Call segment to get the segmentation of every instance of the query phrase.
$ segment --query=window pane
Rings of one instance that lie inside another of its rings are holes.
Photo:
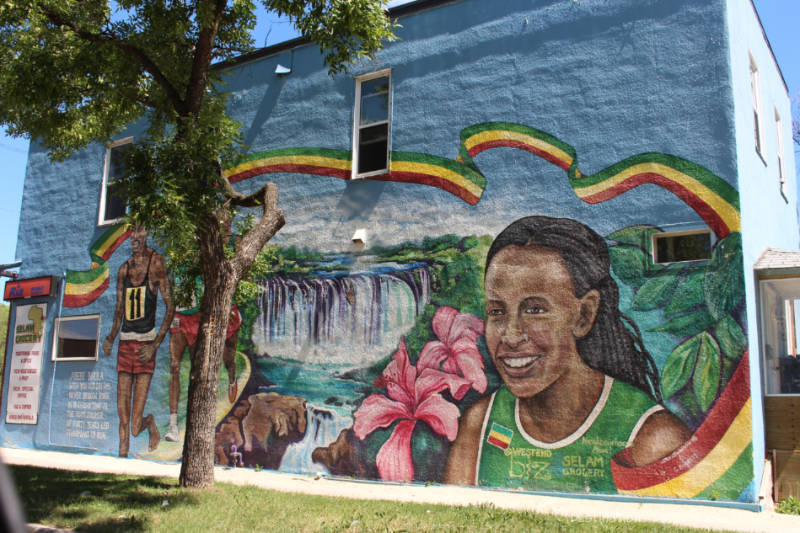
[[[709,259],[711,251],[711,240],[709,231],[702,233],[667,236],[655,236],[655,243],[656,263],[667,263]]]
[[[388,98],[389,86],[389,77],[387,76],[380,77],[365,81],[361,83],[361,94],[362,98],[374,95],[382,95],[383,98]]]
[[[106,177],[106,190],[104,220],[114,220],[122,217],[126,214],[127,199],[123,194],[119,185],[115,184],[115,179],[125,177],[127,173],[125,166],[125,160],[132,146],[130,143],[113,147],[110,150],[108,175]]]
[[[105,211],[104,216],[104,220],[112,220],[123,217],[126,212],[126,206],[127,202],[125,197],[121,192],[119,186],[113,184],[106,187]]]
[[[85,358],[95,359],[97,353],[99,322],[99,316],[73,319],[63,319],[58,321],[57,328],[57,338],[56,359]]]
[[[760,284],[761,330],[766,385],[766,393],[771,394],[800,394],[800,358],[798,352],[799,339],[797,330],[800,316],[800,277],[790,279],[762,280]]]
[[[370,97],[362,99],[360,122],[361,126],[367,125],[388,120],[388,99],[379,95],[375,95]]]
[[[388,120],[389,104],[389,77],[382,77],[363,82],[361,88],[360,125],[365,125]]]
[[[387,165],[388,131],[388,124],[374,126],[360,129],[359,145],[358,168],[357,170],[358,174],[386,169]]]

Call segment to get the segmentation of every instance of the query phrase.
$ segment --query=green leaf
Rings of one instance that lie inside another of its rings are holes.
[[[650,242],[654,234],[662,232],[656,227],[644,225],[637,225],[620,229],[612,233],[605,238],[621,244],[627,244],[640,247],[645,250],[650,250]]]
[[[629,285],[636,287],[641,286],[647,277],[647,268],[650,262],[648,256],[639,248],[627,245],[610,246],[609,252],[612,266],[615,274],[624,282]]]
[[[679,276],[668,270],[664,270],[646,281],[636,293],[631,305],[634,310],[644,311],[651,310],[664,306],[667,301],[674,291],[678,281]]]
[[[695,366],[700,342],[699,336],[694,336],[679,345],[671,352],[666,361],[661,374],[661,391],[664,398],[670,398],[687,384],[691,376]]]
[[[714,333],[720,345],[723,354],[728,358],[734,360],[738,360],[747,346],[747,341],[742,329],[731,316],[727,316],[716,325]]]
[[[718,242],[712,252],[711,259],[707,265],[704,283],[704,294],[707,306],[710,312],[715,319],[719,320],[725,316],[739,304],[744,296],[744,278],[741,245],[741,233],[735,232]]]
[[[683,278],[681,282],[678,286],[664,310],[664,315],[669,316],[685,312],[693,309],[705,302],[703,288],[704,274],[699,272],[692,272]]]
[[[708,333],[704,332],[698,336],[700,340],[697,355],[697,363],[693,378],[693,389],[699,405],[702,411],[707,411],[716,397],[719,385],[720,373],[720,350],[718,344]]]
[[[666,332],[678,336],[685,336],[694,335],[703,331],[713,325],[715,321],[708,311],[704,310],[700,310],[692,313],[676,316],[654,328],[648,330],[654,332]]]

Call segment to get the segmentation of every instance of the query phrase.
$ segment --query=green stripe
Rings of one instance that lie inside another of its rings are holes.
[[[509,131],[531,136],[546,142],[568,153],[574,158],[576,153],[573,147],[548,133],[531,127],[515,123],[501,122],[484,122],[486,123],[477,124],[464,129],[461,134],[462,142],[476,134],[488,131]]]
[[[91,283],[107,273],[109,269],[107,262],[104,261],[94,269],[87,271],[81,271],[67,270],[65,278],[67,283],[74,284],[84,284]]]
[[[486,180],[484,176],[478,172],[454,160],[438,156],[427,154],[412,152],[393,151],[391,154],[391,161],[429,164],[435,166],[447,169],[460,175],[483,190],[486,185]]]
[[[724,499],[725,500],[734,500],[745,490],[752,480],[753,476],[752,459],[752,442],[745,449],[734,463],[726,472],[710,485],[695,497],[710,500]]]
[[[99,255],[98,251],[106,242],[112,238],[114,234],[124,224],[118,224],[113,226],[101,235],[92,245],[89,250],[90,256],[98,262],[105,260]]]
[[[570,175],[570,183],[574,189],[588,187],[599,184],[605,181],[635,165],[647,163],[659,163],[688,175],[715,192],[738,211],[739,207],[739,198],[738,191],[725,181],[707,169],[691,161],[669,154],[651,152],[639,154],[625,159],[606,168],[592,175],[579,178]]]
[[[287,148],[268,150],[257,152],[246,156],[235,163],[231,168],[248,162],[275,157],[297,156],[299,155],[325,157],[349,162],[352,158],[350,151],[321,148],[299,147],[301,148]]]
[[[496,423],[493,423],[490,433],[497,433],[506,437],[510,439],[513,437],[513,431],[500,425]]]

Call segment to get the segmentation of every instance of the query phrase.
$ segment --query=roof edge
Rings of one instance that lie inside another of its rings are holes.
[[[213,69],[226,69],[250,62],[301,46],[312,44],[311,40],[305,37],[298,37],[256,50],[228,60],[213,65]],[[390,18],[394,18],[406,16],[422,11],[431,9],[451,3],[455,3],[461,0],[418,0],[388,9],[387,13]]]

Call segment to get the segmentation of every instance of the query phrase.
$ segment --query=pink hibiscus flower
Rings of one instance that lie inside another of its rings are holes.
[[[400,419],[391,435],[378,452],[376,462],[381,479],[389,481],[411,481],[414,477],[414,468],[411,450],[411,436],[418,420],[428,424],[433,431],[453,441],[457,435],[458,427],[459,409],[441,396],[440,391],[448,388],[454,397],[464,395],[471,385],[468,381],[456,375],[429,368],[419,369],[410,363],[404,339],[401,339],[400,345],[391,362],[384,370],[382,380],[375,385],[386,385],[388,396],[373,394],[365,400],[354,414],[355,421],[353,428],[355,435],[362,440],[377,429],[387,427]]]
[[[418,362],[418,367],[440,369],[445,372],[463,376],[478,393],[485,393],[488,384],[484,369],[483,359],[476,345],[476,339],[484,334],[484,321],[470,313],[462,313],[450,307],[439,307],[435,313],[432,323],[433,329],[439,340],[428,342],[422,349]],[[466,390],[459,395],[452,395],[456,400],[460,400],[466,394]]]

